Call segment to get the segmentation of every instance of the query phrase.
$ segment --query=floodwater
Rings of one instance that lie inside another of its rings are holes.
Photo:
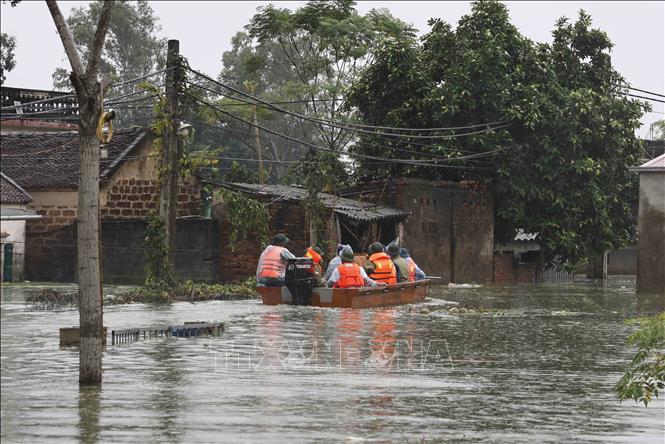
[[[59,349],[58,328],[78,324],[77,310],[34,311],[22,301],[28,287],[3,286],[1,313],[1,442],[81,441],[86,442],[407,442],[472,441],[515,442],[664,442],[665,403],[662,397],[646,408],[631,401],[618,402],[612,388],[633,353],[624,340],[634,328],[623,323],[643,308],[634,291],[634,279],[614,278],[607,287],[587,280],[565,285],[542,284],[531,286],[435,289],[426,304],[369,310],[345,310],[262,305],[256,301],[180,303],[167,307],[144,305],[106,306],[105,323],[109,330],[195,321],[225,321],[227,330],[219,337],[153,339],[118,345],[108,344],[103,358],[104,378],[102,388],[79,388],[77,348]],[[455,314],[440,309],[452,304],[475,312]]]

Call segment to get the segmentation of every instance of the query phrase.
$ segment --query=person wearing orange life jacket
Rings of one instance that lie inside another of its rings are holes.
[[[406,248],[402,247],[400,250],[400,256],[407,261],[408,267],[409,281],[413,282],[413,281],[426,279],[426,275],[424,271],[420,269],[413,259],[410,256],[409,252]]]
[[[316,286],[321,287],[325,286],[324,282],[322,278],[323,274],[323,257],[324,253],[319,247],[315,246],[316,247],[308,247],[305,251],[304,256],[309,258],[313,260],[316,280],[317,281]]]
[[[271,242],[261,254],[257,267],[256,277],[258,286],[284,286],[284,281],[286,266],[288,259],[293,259],[296,257],[285,247],[289,240],[285,235],[280,233],[274,236]]]
[[[319,277],[323,274],[322,261],[324,253],[320,248],[315,246],[316,247],[308,247],[303,256],[310,258],[314,263],[315,272]]]
[[[369,246],[368,251],[370,255],[369,259],[365,263],[365,270],[369,276],[369,277],[378,282],[382,282],[389,285],[396,284],[397,282],[397,271],[395,266],[389,256],[384,252],[384,248],[382,244],[377,241]]]
[[[372,280],[361,267],[354,262],[355,258],[351,249],[345,247],[342,251],[340,255],[342,262],[332,273],[327,282],[327,286],[335,288],[358,288],[368,286],[383,285]]]

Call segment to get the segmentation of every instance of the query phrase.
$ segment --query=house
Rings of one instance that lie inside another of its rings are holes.
[[[637,278],[637,291],[643,293],[655,293],[665,295],[665,153],[653,159],[632,170],[639,172],[639,208],[638,231]]]
[[[32,197],[26,207],[42,217],[26,223],[25,266],[25,277],[32,280],[76,281],[76,223],[78,200],[79,150],[78,134],[76,131],[32,132],[1,133],[1,170]],[[123,282],[124,277],[133,282],[139,281],[143,272],[143,233],[146,215],[157,208],[158,192],[158,174],[157,159],[153,151],[153,136],[150,130],[138,127],[115,131],[109,144],[102,147],[100,166],[100,214],[102,219],[103,275],[106,282]],[[177,197],[179,218],[196,218],[200,212],[200,181],[193,176],[182,183]]]
[[[319,198],[328,211],[325,217],[324,240],[327,244],[326,261],[330,260],[335,252],[337,243],[350,244],[355,253],[363,252],[371,242],[378,241],[388,244],[404,231],[404,223],[410,213],[396,208],[337,196],[325,193],[319,193]],[[265,185],[241,183],[211,184],[216,187],[223,187],[261,201],[267,205],[270,215],[270,234],[285,233],[290,239],[289,250],[297,256],[302,256],[306,248],[314,243],[301,203],[307,195],[307,191],[302,187],[290,185]],[[266,246],[252,240],[238,241],[233,252],[233,260],[220,261],[220,280],[235,280],[255,275],[257,263],[262,250]],[[217,197],[213,202],[213,210],[220,221],[222,229],[220,236],[220,249],[230,255],[229,246],[229,231],[224,222],[223,202]]]
[[[542,279],[541,274],[542,270],[539,263],[540,247],[538,240],[538,233],[529,233],[520,228],[513,239],[504,244],[497,244],[494,249],[494,261],[493,282],[500,284],[533,283]]]
[[[390,205],[412,213],[403,225],[401,242],[409,248],[412,256],[422,269],[432,276],[441,276],[444,282],[491,282],[493,278],[494,224],[492,194],[480,184],[476,182],[465,182],[433,181],[411,178],[393,178],[385,180],[369,182],[353,188],[342,194],[348,197],[352,196],[366,201]]]
[[[3,109],[0,127],[3,134],[19,132],[23,133],[30,132],[63,131],[70,131],[79,129],[77,123],[78,118],[76,110],[78,105],[75,95],[71,93],[56,91],[19,88],[2,86],[0,90],[0,105]]]
[[[24,281],[24,268],[25,234],[26,221],[39,219],[41,216],[26,207],[32,200],[31,195],[4,173],[0,173],[0,231],[2,235],[0,255],[1,262],[0,267],[0,281],[6,282]]]

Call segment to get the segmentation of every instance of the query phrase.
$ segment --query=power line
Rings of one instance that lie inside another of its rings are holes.
[[[414,138],[451,138],[477,134],[499,128],[488,128],[491,126],[507,123],[507,121],[494,122],[488,123],[454,127],[432,128],[411,128],[381,127],[377,126],[325,120],[302,115],[273,105],[264,100],[246,93],[238,89],[217,81],[204,74],[189,68],[191,72],[204,78],[220,86],[257,102],[263,104],[283,113],[321,124],[323,124],[340,129],[351,129],[348,127],[353,127],[359,132],[366,132],[370,134],[381,134],[393,136],[398,136]],[[427,131],[439,131],[476,128],[479,127],[487,127],[482,131],[443,136],[421,135],[414,135],[410,136],[405,134],[381,133],[373,131],[364,131],[360,129],[365,128],[388,129],[407,131],[416,131],[420,132]],[[256,103],[247,102],[236,97],[234,99],[252,104]],[[221,95],[227,96],[229,95],[218,92]]]
[[[282,134],[260,125],[255,126],[266,132],[316,150],[331,152],[338,154],[345,154],[350,157],[354,157],[380,161],[388,163],[396,163],[417,166],[442,167],[447,168],[481,168],[479,167],[465,167],[449,165],[442,165],[431,162],[437,162],[436,160],[422,161],[407,159],[391,159],[375,156],[357,153],[340,153],[330,148],[317,145],[297,139],[293,137]],[[221,113],[250,125],[254,124],[244,119],[229,113],[216,107],[216,106],[201,100],[201,99],[191,96],[191,98],[200,103],[215,109]]]
[[[630,87],[628,87],[628,89],[641,92],[665,98],[665,95],[644,90],[636,88]]]
[[[636,95],[628,93],[624,93],[625,95],[633,97],[638,98],[644,99],[656,102],[665,103],[665,100],[662,100],[648,97],[639,95]]]

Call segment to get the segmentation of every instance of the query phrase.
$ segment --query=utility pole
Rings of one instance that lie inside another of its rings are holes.
[[[264,170],[262,156],[262,151],[260,139],[259,130],[257,123],[256,105],[254,104],[252,107],[253,121],[255,133],[255,143],[257,152],[258,160],[258,166],[259,184],[264,184]]]
[[[172,274],[175,270],[175,244],[177,197],[179,189],[178,184],[180,172],[179,165],[180,153],[178,137],[178,129],[180,124],[179,103],[179,84],[181,76],[179,57],[179,40],[168,40],[167,69],[165,87],[168,114],[170,122],[165,129],[162,136],[162,155],[160,163],[159,179],[160,183],[159,216],[164,226],[168,249],[168,261]]]
[[[264,172],[262,156],[262,150],[259,131],[257,120],[257,111],[256,104],[253,104],[251,108],[252,112],[252,120],[254,128],[255,136],[255,146],[257,153],[258,162],[258,166],[259,184],[264,184]],[[254,94],[257,84],[253,81],[249,80],[244,82],[244,85],[250,94]]]

